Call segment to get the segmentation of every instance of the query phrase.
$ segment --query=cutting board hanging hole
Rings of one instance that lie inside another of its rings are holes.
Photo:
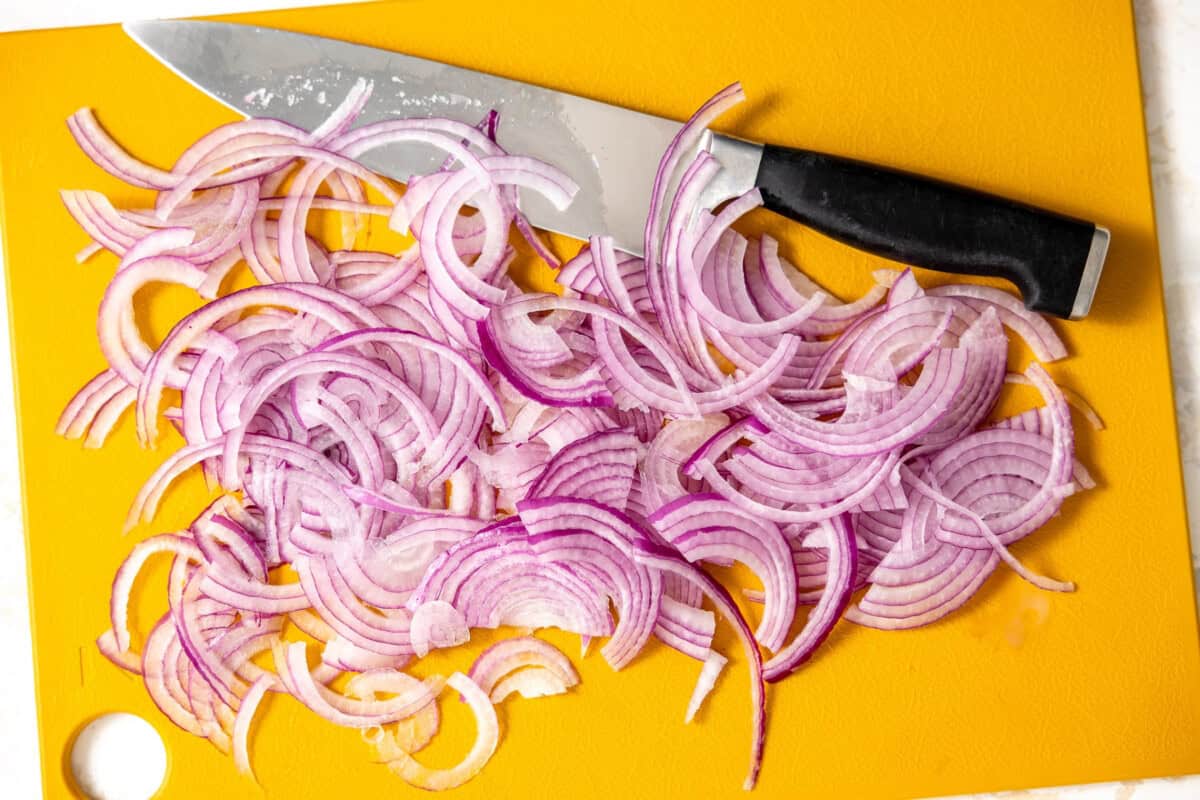
[[[84,726],[74,738],[70,753],[70,771],[76,787],[86,800],[151,800],[163,784],[167,769],[167,753],[161,736],[151,724],[139,716],[130,713],[119,712],[101,715]]]

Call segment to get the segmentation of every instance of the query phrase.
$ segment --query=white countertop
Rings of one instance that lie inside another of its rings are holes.
[[[1166,286],[1180,436],[1192,523],[1193,566],[1200,578],[1200,480],[1200,224],[1200,106],[1195,101],[1200,72],[1200,4],[1191,0],[1135,0],[1161,255]],[[5,783],[4,797],[15,799],[41,797],[32,680],[32,666],[13,405],[6,301],[0,292],[0,638],[6,658],[0,659],[0,773]],[[178,16],[317,4],[334,0],[130,0],[42,0],[0,10],[0,31],[97,23],[156,16]],[[1001,795],[1030,800],[1178,800],[1200,797],[1200,776],[1141,782],[1039,790]]]

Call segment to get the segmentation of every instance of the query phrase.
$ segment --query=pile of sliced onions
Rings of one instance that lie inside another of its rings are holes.
[[[1051,326],[1002,291],[968,284],[921,289],[911,272],[878,274],[876,287],[850,303],[838,302],[784,260],[772,239],[749,240],[730,226],[761,201],[753,190],[715,213],[696,204],[720,165],[693,147],[707,125],[743,95],[735,84],[711,99],[681,131],[661,160],[641,259],[616,253],[609,238],[597,235],[559,271],[560,295],[525,292],[506,275],[513,225],[551,267],[560,267],[518,212],[518,188],[567,207],[578,188],[567,175],[533,158],[507,154],[497,145],[495,113],[477,127],[442,119],[396,119],[353,127],[371,89],[361,82],[322,126],[310,133],[271,119],[229,123],[198,140],[168,171],[144,164],[120,149],[85,109],[68,120],[78,144],[105,171],[156,194],[149,209],[119,209],[95,191],[62,192],[66,207],[92,239],[80,260],[104,248],[121,259],[98,310],[98,342],[109,365],[77,394],[61,417],[59,433],[99,447],[131,406],[140,442],[153,447],[164,419],[185,441],[149,479],[130,509],[129,525],[151,520],[168,485],[197,466],[222,493],[186,531],[153,536],[138,543],[117,571],[101,651],[119,667],[140,674],[152,699],[177,726],[213,742],[248,772],[247,731],[264,695],[284,692],[332,723],[359,728],[397,775],[423,789],[447,789],[475,776],[497,746],[497,703],[565,692],[579,680],[567,657],[530,635],[502,641],[481,655],[469,673],[419,680],[403,669],[432,650],[459,646],[478,628],[558,628],[604,642],[600,654],[618,670],[657,640],[704,665],[686,717],[694,716],[728,659],[711,648],[718,614],[733,625],[753,674],[750,788],[759,772],[765,728],[765,682],[782,679],[809,660],[840,619],[885,630],[926,626],[964,604],[1001,561],[1041,588],[1067,592],[1072,586],[1031,573],[1007,549],[1056,514],[1065,497],[1094,483],[1076,460],[1066,397],[1037,362],[1017,376],[1007,375],[1008,327],[1044,362],[1066,355]],[[477,743],[458,767],[430,770],[415,757],[439,730],[436,698],[447,684],[468,702],[477,720]],[[135,295],[151,283],[180,284],[205,302],[151,348],[135,323]],[[168,610],[144,637],[128,629],[131,589],[148,558],[169,554]],[[416,240],[400,253],[330,247],[307,229],[314,210],[340,214],[342,242],[353,243],[372,214]],[[446,164],[400,189],[355,160],[374,148],[398,145],[440,150]],[[1006,380],[1035,386],[1044,405],[1012,418],[989,420]],[[761,587],[742,587],[746,611],[703,566],[745,564]],[[224,292],[227,275],[243,261],[260,285]]]

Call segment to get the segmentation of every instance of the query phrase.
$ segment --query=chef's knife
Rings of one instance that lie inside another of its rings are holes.
[[[561,213],[533,193],[522,197],[522,209],[536,226],[581,238],[596,233],[610,233],[619,249],[640,255],[650,194],[658,160],[681,123],[525,83],[381,49],[262,27],[198,21],[155,21],[127,24],[126,31],[148,51],[192,84],[243,115],[277,118],[310,130],[323,120],[360,77],[373,81],[373,92],[361,123],[392,117],[441,116],[476,123],[492,108],[500,113],[499,143],[511,152],[534,155],[568,172],[582,187],[569,209]],[[1016,284],[1029,308],[1070,319],[1088,314],[1107,252],[1109,233],[1102,226],[970,189],[851,159],[709,133],[700,144],[724,166],[703,199],[711,206],[758,186],[766,207],[852,246],[900,262],[943,271],[1005,278]],[[442,157],[420,148],[386,147],[362,157],[367,166],[399,180],[437,169]]]

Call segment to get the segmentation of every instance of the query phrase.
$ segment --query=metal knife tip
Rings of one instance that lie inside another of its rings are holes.
[[[194,21],[167,19],[147,19],[122,22],[122,29],[128,36],[148,51],[156,55],[161,54],[172,46],[179,46],[187,31],[194,30],[203,24]]]
[[[123,22],[121,26],[124,32],[131,38],[140,43],[144,44],[145,36],[158,21],[152,20],[136,20]]]

